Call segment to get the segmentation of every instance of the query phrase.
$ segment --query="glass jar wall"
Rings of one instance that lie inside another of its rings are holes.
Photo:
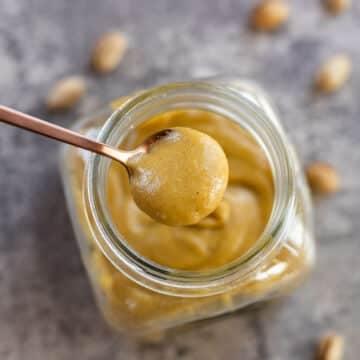
[[[144,136],[164,126],[190,126],[208,133],[221,143],[229,159],[230,167],[229,193],[225,197],[225,210],[196,227],[173,228],[153,223],[129,200],[126,173],[112,164],[110,160],[67,146],[62,151],[61,166],[67,202],[85,265],[94,289],[99,306],[108,322],[118,330],[135,335],[147,335],[178,325],[232,311],[253,303],[285,294],[300,283],[314,263],[314,250],[311,205],[307,186],[295,153],[266,94],[254,84],[243,80],[228,78],[218,78],[209,80],[172,84],[132,95],[115,101],[96,115],[78,122],[75,126],[76,130],[111,145],[131,148]],[[249,179],[245,179],[239,168],[244,165],[252,165]],[[231,221],[222,227],[224,216],[230,216]],[[262,231],[253,231],[260,218],[264,224],[256,227]],[[272,206],[262,206],[266,199]],[[262,173],[256,179],[255,170]],[[234,158],[238,150],[240,159]]]

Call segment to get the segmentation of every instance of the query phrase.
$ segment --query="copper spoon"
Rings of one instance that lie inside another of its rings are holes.
[[[168,135],[173,130],[169,129],[163,130],[150,136],[139,146],[133,150],[127,151],[118,149],[97,141],[88,138],[76,132],[26,114],[5,106],[0,106],[0,122],[4,122],[56,140],[105,156],[119,162],[126,167],[126,168],[130,174],[127,164],[129,158],[138,154],[148,152],[150,145],[158,141],[163,137]]]

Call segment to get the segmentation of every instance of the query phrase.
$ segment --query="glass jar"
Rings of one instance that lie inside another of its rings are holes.
[[[267,96],[257,85],[245,80],[221,77],[213,79],[172,84],[141,92],[115,101],[97,114],[78,122],[74,129],[115,147],[136,126],[150,117],[173,109],[188,108],[208,110],[225,116],[240,125],[254,137],[264,151],[270,163],[274,186],[273,208],[266,227],[254,246],[241,257],[219,268],[195,271],[180,270],[159,265],[142,256],[129,246],[116,229],[109,213],[106,197],[106,181],[111,160],[67,145],[62,149],[61,166],[66,198],[83,259],[95,292],[98,304],[108,322],[120,331],[139,336],[147,336],[175,326],[229,312],[257,302],[270,299],[287,293],[304,279],[314,261],[314,246],[311,202],[308,189],[297,157]]]

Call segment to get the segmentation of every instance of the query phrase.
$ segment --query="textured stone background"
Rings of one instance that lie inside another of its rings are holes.
[[[65,206],[57,166],[57,144],[49,140],[0,124],[0,359],[5,360],[36,359],[101,359],[105,360],[196,359],[289,360],[312,359],[316,339],[324,330],[334,329],[345,335],[347,340],[346,359],[360,359],[360,274],[359,270],[360,198],[359,194],[360,154],[358,146],[360,139],[360,71],[360,2],[354,0],[352,10],[339,18],[331,18],[323,11],[318,0],[292,0],[292,19],[287,27],[274,35],[254,34],[247,29],[247,15],[254,1],[248,0],[172,0],[101,0],[0,0],[0,102],[69,127],[74,119],[97,108],[105,101],[133,90],[164,82],[219,73],[239,74],[258,79],[269,91],[279,107],[286,126],[304,162],[314,159],[324,159],[334,164],[342,174],[343,190],[338,194],[317,204],[316,225],[318,244],[318,261],[316,270],[305,286],[281,304],[225,317],[173,336],[166,343],[155,346],[144,346],[115,337],[103,323],[95,306],[81,263]],[[131,39],[131,47],[119,69],[110,76],[96,77],[87,70],[89,49],[98,35],[112,27],[123,29]],[[315,97],[311,90],[312,74],[323,59],[337,51],[346,51],[352,56],[355,68],[352,79],[340,93],[328,97]],[[83,72],[89,79],[90,94],[74,112],[64,115],[48,115],[44,109],[43,100],[49,88],[60,76]]]

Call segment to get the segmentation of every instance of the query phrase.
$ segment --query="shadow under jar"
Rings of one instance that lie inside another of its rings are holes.
[[[61,166],[67,202],[85,265],[95,292],[98,304],[108,322],[119,331],[136,336],[149,336],[175,326],[229,312],[253,303],[286,294],[303,280],[314,262],[314,246],[311,201],[299,162],[265,93],[253,83],[239,79],[225,77],[171,84],[140,92],[115,101],[100,113],[77,123],[75,129],[110,145],[128,149],[133,148],[150,134],[167,127],[184,126],[195,128],[209,134],[221,144],[229,160],[229,185],[219,209],[198,224],[184,227],[171,227],[158,223],[139,210],[131,198],[127,175],[121,166],[104,157],[66,146],[62,149]]]

